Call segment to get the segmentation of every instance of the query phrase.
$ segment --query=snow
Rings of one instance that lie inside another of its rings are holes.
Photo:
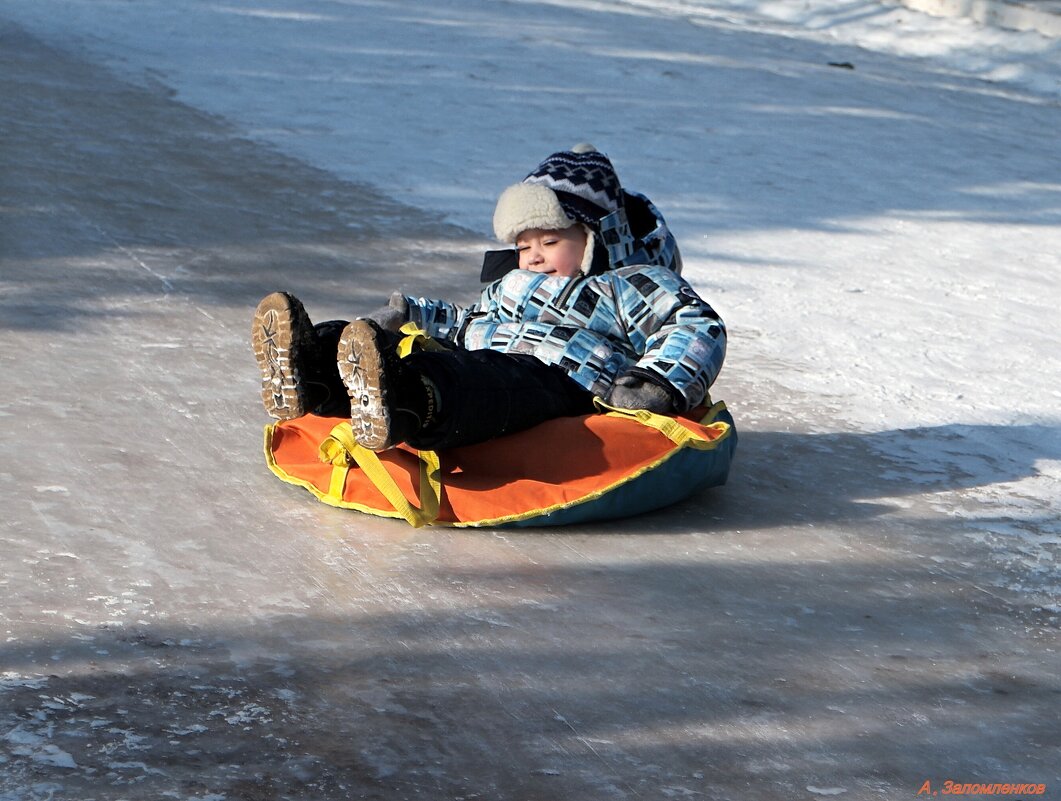
[[[983,433],[949,449],[932,444],[916,455],[924,471],[1007,461],[1030,475],[1016,486],[1047,520],[1061,517],[1056,480],[1032,480],[1055,472],[1061,453],[1061,354],[1058,333],[1061,190],[1056,121],[1061,92],[1061,40],[932,16],[868,0],[807,0],[803,2],[670,0],[404,3],[271,0],[238,3],[45,1],[0,4],[5,15],[57,41],[76,43],[131,79],[170,86],[178,99],[233,121],[252,137],[352,181],[367,182],[403,202],[442,214],[488,241],[493,199],[548,152],[588,139],[612,156],[626,185],[647,192],[666,214],[684,250],[688,276],[723,314],[732,331],[731,357],[723,380],[743,371],[753,390],[797,397],[812,430],[876,430],[955,427]],[[1011,514],[1006,494],[989,502]]]
[[[589,140],[611,156],[625,184],[649,195],[666,215],[682,247],[687,277],[725,318],[731,334],[728,360],[714,394],[729,401],[742,432],[767,433],[785,459],[814,455],[805,474],[789,469],[792,505],[824,479],[815,471],[832,454],[868,451],[889,466],[871,482],[852,480],[834,497],[848,506],[839,522],[820,516],[793,523],[800,541],[781,545],[770,512],[751,520],[735,508],[688,513],[703,539],[532,540],[449,533],[396,546],[389,528],[364,525],[363,544],[306,500],[276,511],[244,484],[220,500],[208,493],[193,514],[170,496],[151,512],[151,533],[112,520],[109,496],[91,496],[62,473],[43,473],[24,488],[36,504],[24,537],[63,545],[34,569],[103,565],[84,589],[78,614],[53,615],[93,629],[102,658],[136,641],[133,616],[163,615],[167,591],[196,600],[203,585],[216,593],[173,614],[230,615],[260,573],[237,558],[214,558],[231,542],[259,543],[263,527],[298,529],[304,549],[320,529],[336,535],[314,558],[290,559],[292,574],[334,569],[317,598],[289,577],[255,596],[251,617],[273,606],[283,611],[385,607],[490,623],[497,637],[516,636],[533,613],[571,615],[573,636],[629,627],[636,594],[610,618],[613,596],[593,585],[608,613],[573,615],[564,576],[594,584],[596,572],[564,572],[564,556],[627,573],[657,595],[643,564],[666,576],[670,558],[713,560],[724,568],[701,581],[674,570],[681,593],[740,593],[743,564],[788,571],[808,587],[828,561],[834,578],[860,569],[842,528],[862,507],[888,510],[881,537],[915,539],[923,522],[953,521],[963,543],[926,543],[907,555],[939,581],[984,571],[977,593],[1013,592],[1049,614],[1061,615],[1061,269],[1061,39],[930,16],[871,0],[526,0],[409,2],[377,0],[0,0],[0,49],[8,20],[53,47],[105,64],[120,77],[224,120],[252,141],[465,228],[468,259],[490,242],[490,219],[496,195],[553,150]],[[267,730],[303,692],[272,687],[214,710],[230,726]],[[552,592],[499,613],[488,573],[516,553],[542,573],[528,572]],[[402,565],[416,563],[420,546],[425,560],[480,565],[435,610]],[[43,722],[37,729],[5,728],[0,738],[32,763],[73,770],[86,760],[53,745]],[[180,329],[126,321],[120,331],[144,359],[182,357],[194,335]],[[113,244],[169,302],[180,290],[180,277],[157,267],[150,251]],[[134,455],[80,444],[77,458],[108,476],[141,473]],[[843,776],[809,775],[790,788],[821,796],[866,797]],[[879,681],[877,650],[893,647],[871,620],[856,677]],[[339,625],[298,643],[316,654],[343,650],[348,621],[336,614]],[[0,673],[0,697],[41,690],[49,681],[27,671]],[[224,504],[265,514],[228,538],[215,536]],[[208,412],[202,398],[179,416],[250,429],[224,402]],[[888,607],[901,587],[843,587],[844,596]],[[210,327],[216,352],[244,347],[234,328]],[[150,639],[158,652],[208,647],[175,635]],[[409,229],[406,252],[432,253],[434,234]],[[905,637],[937,597],[924,595],[924,605],[902,606]],[[169,407],[177,390],[142,378],[156,406]],[[208,730],[187,716],[166,735],[194,739]],[[825,671],[851,670],[852,656],[823,649]],[[742,595],[735,625],[763,622]],[[46,397],[51,418],[78,417],[78,410]],[[908,580],[882,558],[873,579]],[[925,649],[931,653],[952,618],[941,614]],[[744,470],[738,480],[753,487],[777,475]],[[791,608],[833,626],[818,603]],[[196,451],[208,479],[223,457]],[[127,753],[139,748],[133,733],[113,728]],[[381,773],[392,763],[382,751],[364,756]],[[147,772],[149,763],[130,758],[110,766]],[[453,635],[429,626],[415,645]],[[95,268],[94,254],[73,259],[74,270]],[[846,623],[871,619],[852,601]],[[941,604],[970,610],[968,599],[942,597]],[[3,487],[16,496],[14,473],[0,473]],[[164,556],[166,538],[176,541],[180,558]],[[0,212],[14,210],[18,199],[4,197]],[[873,542],[857,555],[871,566]],[[40,715],[60,710],[29,700]],[[856,641],[862,627],[836,629]],[[846,696],[858,722],[860,698]],[[782,618],[796,634],[802,619]],[[866,735],[852,723],[850,741]]]
[[[1036,516],[1055,535],[1061,511],[1056,475],[1061,453],[1061,351],[1058,330],[1061,176],[1056,131],[1061,89],[1061,41],[1032,32],[1007,31],[866,0],[806,0],[802,2],[669,0],[403,3],[278,0],[233,3],[83,0],[5,3],[3,15],[60,44],[83,48],[131,80],[171,87],[177,99],[232,121],[254,138],[351,181],[371,184],[404,203],[431,210],[471,230],[475,246],[488,243],[493,199],[549,152],[587,139],[611,155],[626,185],[649,193],[670,220],[685,253],[687,275],[726,318],[733,341],[720,389],[736,375],[751,392],[793,397],[797,416],[813,431],[929,431],[910,468],[937,475],[956,469],[1023,474],[989,499],[960,499],[1014,519]],[[906,446],[881,435],[878,450],[895,457]]]

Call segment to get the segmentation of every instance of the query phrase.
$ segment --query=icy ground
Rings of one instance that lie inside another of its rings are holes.
[[[0,561],[0,800],[57,798],[894,798],[912,796],[925,780],[1045,781],[1057,792],[1061,514],[1061,41],[860,0],[385,2],[381,0],[218,2],[0,0]],[[730,355],[714,395],[731,403],[742,437],[731,485],[645,519],[553,532],[418,531],[325,508],[267,475],[258,451],[262,416],[246,337],[250,310],[264,292],[289,287],[321,318],[368,311],[394,288],[470,299],[495,196],[550,151],[587,139],[610,154],[626,184],[652,196],[674,227],[692,280],[730,324]]]

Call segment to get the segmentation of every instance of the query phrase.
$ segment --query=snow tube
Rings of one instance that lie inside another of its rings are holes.
[[[701,489],[725,483],[737,441],[733,420],[723,402],[677,418],[608,406],[598,399],[599,414],[554,419],[528,430],[475,445],[438,452],[421,451],[402,445],[376,454],[356,444],[349,421],[310,415],[265,426],[265,454],[269,468],[283,481],[303,487],[325,504],[385,517],[402,518],[414,526],[551,526],[625,517],[670,505]]]

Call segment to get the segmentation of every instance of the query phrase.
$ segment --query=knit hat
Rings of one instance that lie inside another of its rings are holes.
[[[500,196],[494,213],[493,222],[495,234],[500,241],[513,244],[519,234],[530,229],[564,229],[581,222],[599,234],[599,220],[620,208],[622,192],[618,177],[609,159],[589,144],[578,144],[570,150],[554,153],[541,162],[521,183],[508,187]]]

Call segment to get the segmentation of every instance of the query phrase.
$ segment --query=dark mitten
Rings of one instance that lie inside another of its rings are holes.
[[[644,409],[652,412],[664,414],[673,414],[675,410],[670,393],[661,386],[639,376],[626,374],[617,378],[606,399],[607,403],[613,406],[630,409]]]
[[[401,292],[394,292],[391,296],[388,305],[380,308],[369,314],[365,318],[373,321],[385,330],[396,332],[408,321],[409,309],[407,300]]]

